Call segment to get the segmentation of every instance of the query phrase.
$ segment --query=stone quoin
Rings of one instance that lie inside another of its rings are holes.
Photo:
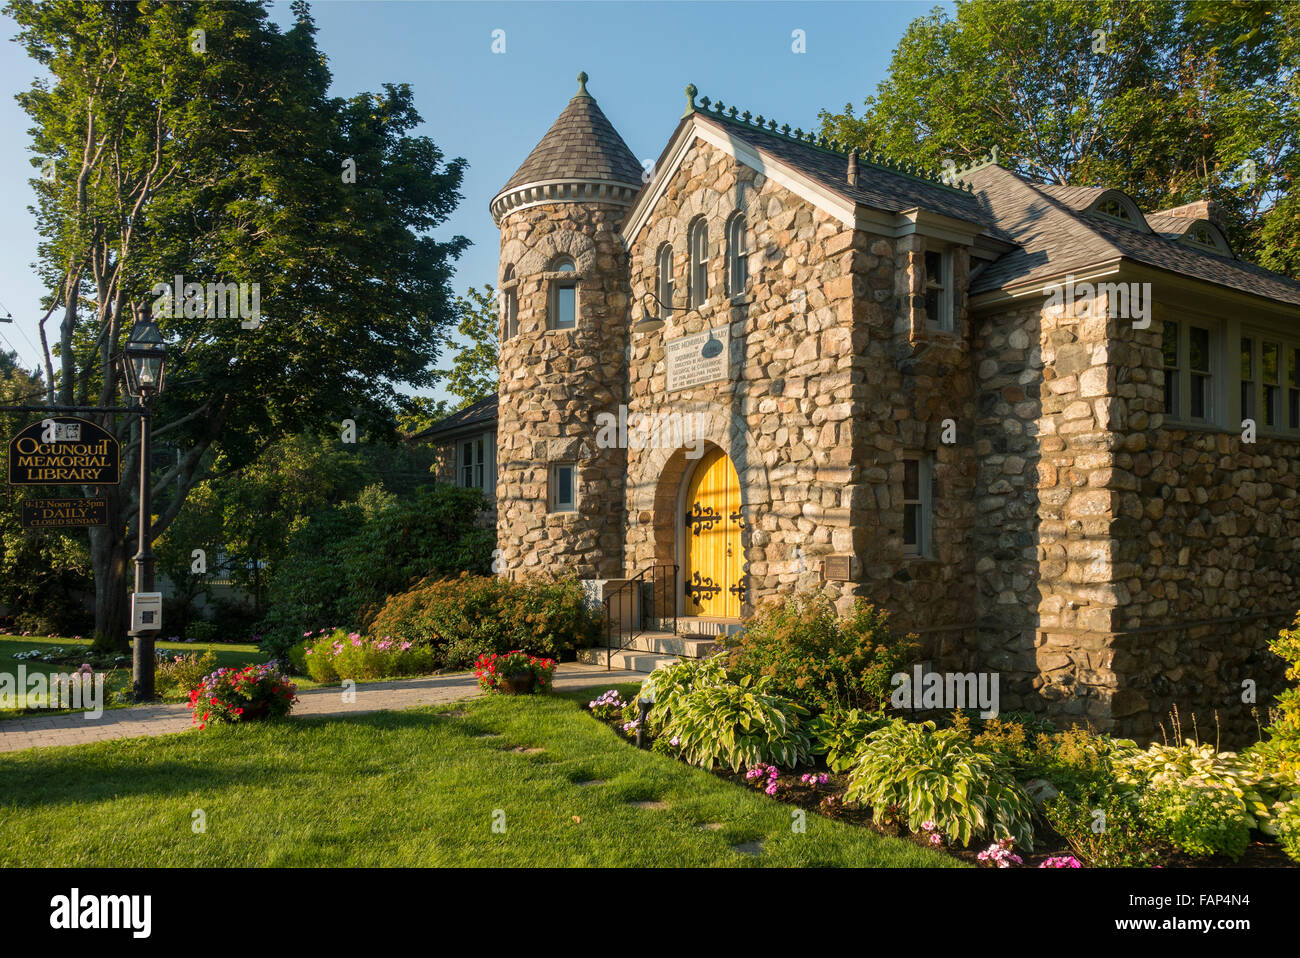
[[[583,73],[578,92],[489,206],[500,231],[500,394],[424,431],[421,438],[442,447],[441,479],[483,488],[494,508],[502,574],[567,573],[594,580],[625,580],[654,565],[676,565],[676,613],[734,623],[771,596],[822,591],[844,610],[862,596],[889,610],[896,629],[917,632],[930,669],[999,675],[1002,707],[1148,739],[1172,706],[1240,742],[1256,727],[1247,687],[1263,707],[1282,686],[1282,664],[1264,646],[1300,605],[1300,284],[1236,258],[1210,201],[1147,214],[1120,190],[1035,184],[993,157],[944,176],[717,104],[687,87],[686,108],[652,169],[640,164],[587,90]],[[703,456],[657,443],[597,442],[600,423],[675,416],[696,424]]]

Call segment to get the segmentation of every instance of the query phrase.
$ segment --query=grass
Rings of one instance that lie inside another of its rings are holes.
[[[454,706],[464,714],[429,708],[336,719],[314,718],[0,755],[0,866],[604,866],[954,866],[956,860],[915,844],[810,814],[803,834],[793,831],[790,807],[656,753],[634,749],[581,708],[599,689],[573,693],[519,698],[494,696]],[[732,846],[761,841],[759,855],[741,854]],[[666,802],[666,809],[641,809],[630,801]],[[194,832],[195,810],[202,810],[207,831]]]
[[[51,636],[28,637],[0,636],[0,674],[7,673],[17,679],[19,665],[24,666],[28,675],[38,672],[49,674],[75,671],[78,665],[54,664],[31,660],[20,661],[13,658],[14,654],[40,648],[62,647],[69,650],[76,648],[90,649],[90,640],[75,640]],[[251,644],[212,644],[173,642],[155,642],[156,648],[182,653],[206,651],[210,647],[216,654],[218,667],[233,667],[266,660],[267,656]],[[129,689],[131,665],[129,653],[125,660],[117,666],[113,687],[123,692]],[[19,717],[35,713],[21,709],[0,709],[0,719]],[[314,687],[316,683],[306,680],[297,682],[300,688]],[[120,701],[110,707],[122,707],[131,703],[127,701]]]

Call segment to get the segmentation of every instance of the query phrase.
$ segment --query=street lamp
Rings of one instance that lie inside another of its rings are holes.
[[[652,312],[651,307],[647,304],[647,300],[651,300],[662,309],[673,310],[675,308],[662,303],[654,293],[648,292],[642,297],[643,317],[633,324],[632,331],[638,334],[642,334],[657,331],[665,325],[665,321],[661,315]]]
[[[154,556],[152,552],[151,507],[151,402],[163,389],[167,351],[157,325],[152,318],[137,315],[124,350],[124,370],[129,396],[139,402],[140,413],[138,549],[135,558],[135,593],[139,595],[154,592]],[[154,629],[136,629],[133,622],[132,682],[135,701],[150,701],[154,695],[155,656],[154,651]]]

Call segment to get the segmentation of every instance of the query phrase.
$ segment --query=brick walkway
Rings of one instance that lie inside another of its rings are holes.
[[[32,748],[71,745],[122,738],[173,734],[193,728],[186,704],[159,704],[106,710],[97,720],[87,720],[82,713],[33,716],[0,721],[0,753]],[[453,702],[482,695],[471,672],[356,685],[354,702],[344,702],[339,687],[304,690],[292,716],[351,715]],[[562,663],[556,671],[555,688],[573,689],[642,680],[644,674],[575,663]]]

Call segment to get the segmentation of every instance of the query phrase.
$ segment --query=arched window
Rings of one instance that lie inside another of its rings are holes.
[[[700,307],[708,300],[708,238],[707,225],[703,217],[699,217],[691,225],[688,235],[689,293],[689,306]]]
[[[559,277],[553,280],[551,285],[549,329],[557,330],[572,329],[576,328],[577,304],[577,290],[578,284],[576,278]],[[574,274],[575,268],[573,261],[567,257],[560,257],[552,263],[552,272]]]
[[[673,306],[673,259],[672,248],[670,244],[664,242],[659,249],[657,256],[657,272],[656,295],[660,303],[666,308]]]
[[[749,252],[747,245],[747,226],[744,214],[738,212],[731,217],[727,225],[727,250],[728,254],[727,265],[728,294],[732,297],[743,295],[747,285],[747,264]]]
[[[504,336],[507,340],[513,338],[518,332],[518,302],[515,284],[513,266],[507,266],[503,280],[502,307],[504,314]]]

